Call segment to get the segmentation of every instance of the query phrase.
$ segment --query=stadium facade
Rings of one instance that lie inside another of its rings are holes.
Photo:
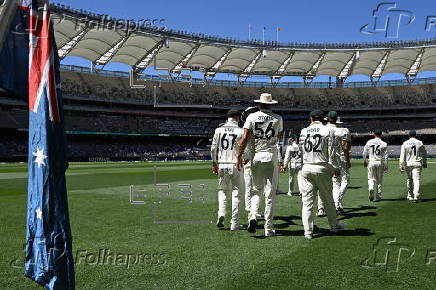
[[[56,40],[60,57],[77,56],[91,61],[93,67],[62,66],[62,83],[71,160],[87,160],[91,158],[103,158],[97,160],[130,160],[207,158],[207,145],[215,127],[223,121],[224,112],[230,108],[246,108],[261,92],[271,92],[280,103],[277,110],[284,118],[287,135],[298,133],[307,123],[309,110],[317,108],[337,110],[353,133],[354,155],[359,156],[360,146],[375,128],[383,128],[390,144],[401,145],[408,129],[416,129],[426,143],[436,144],[436,78],[420,79],[415,77],[421,72],[436,70],[436,39],[408,42],[339,44],[304,44],[251,41],[247,42],[184,32],[149,26],[58,5],[52,5]],[[4,90],[0,90],[1,131],[0,159],[5,160],[24,160],[26,155],[27,100],[21,100]],[[111,61],[130,65],[133,73],[108,71],[102,68]],[[399,72],[405,76],[404,80],[377,81],[382,75]],[[347,77],[358,74],[370,77],[368,82],[346,82]],[[238,81],[213,79],[219,72],[237,75]],[[327,74],[335,79],[330,82],[311,82],[312,78]],[[270,78],[269,82],[246,81],[249,77],[258,75]],[[302,77],[302,82],[283,82],[279,80],[286,76]],[[148,67],[165,73],[157,75],[143,74]],[[194,71],[199,72],[204,78],[191,78]],[[428,150],[431,154],[436,150],[432,145]],[[5,15],[5,9],[1,8],[0,15]],[[393,146],[393,156],[398,148]]]

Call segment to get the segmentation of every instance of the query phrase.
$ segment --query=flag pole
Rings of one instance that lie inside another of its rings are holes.
[[[264,46],[265,42],[265,27],[263,27],[262,34],[262,43]]]
[[[248,27],[248,40],[251,41],[251,24],[249,24]]]

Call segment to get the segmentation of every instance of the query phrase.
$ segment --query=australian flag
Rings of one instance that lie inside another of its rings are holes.
[[[28,82],[29,116],[28,197],[25,264],[25,275],[41,285],[49,289],[75,289],[75,278],[72,248],[72,239],[70,226],[65,174],[67,167],[65,134],[63,118],[63,110],[60,86],[59,61],[54,36],[53,26],[50,20],[50,11],[48,1],[44,0],[23,0],[19,8],[28,13],[28,34],[29,39],[28,52]]]

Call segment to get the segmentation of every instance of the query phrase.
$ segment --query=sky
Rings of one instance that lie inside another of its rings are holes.
[[[60,0],[56,2],[76,8],[127,19],[164,19],[165,26],[172,29],[225,37],[232,37],[244,40],[248,39],[249,24],[252,28],[251,38],[262,39],[262,28],[266,26],[265,35],[265,40],[277,40],[277,26],[282,29],[279,33],[279,42],[299,42],[303,43],[312,42],[381,42],[401,40],[412,40],[436,38],[436,1],[432,0],[400,1],[349,0],[323,1],[294,1],[290,0],[262,1],[237,1],[233,0],[207,1],[192,0],[188,1],[147,1],[133,0],[129,1],[75,0]],[[391,21],[388,31],[377,31],[373,29],[374,21],[373,12],[381,3],[382,5],[377,14],[379,21],[386,19],[389,14]],[[89,62],[75,58],[68,58],[63,62],[89,66]],[[110,64],[105,69],[126,70],[125,66],[117,64]],[[436,73],[425,73],[419,77],[436,76]],[[385,79],[395,79],[400,76],[385,76]],[[360,29],[368,24],[365,34]],[[359,77],[354,80],[363,80]]]

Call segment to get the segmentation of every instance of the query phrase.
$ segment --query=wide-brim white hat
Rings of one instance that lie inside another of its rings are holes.
[[[268,93],[263,93],[259,96],[261,97],[257,100],[254,100],[255,103],[271,104],[277,104],[278,102],[272,99],[272,95]]]

